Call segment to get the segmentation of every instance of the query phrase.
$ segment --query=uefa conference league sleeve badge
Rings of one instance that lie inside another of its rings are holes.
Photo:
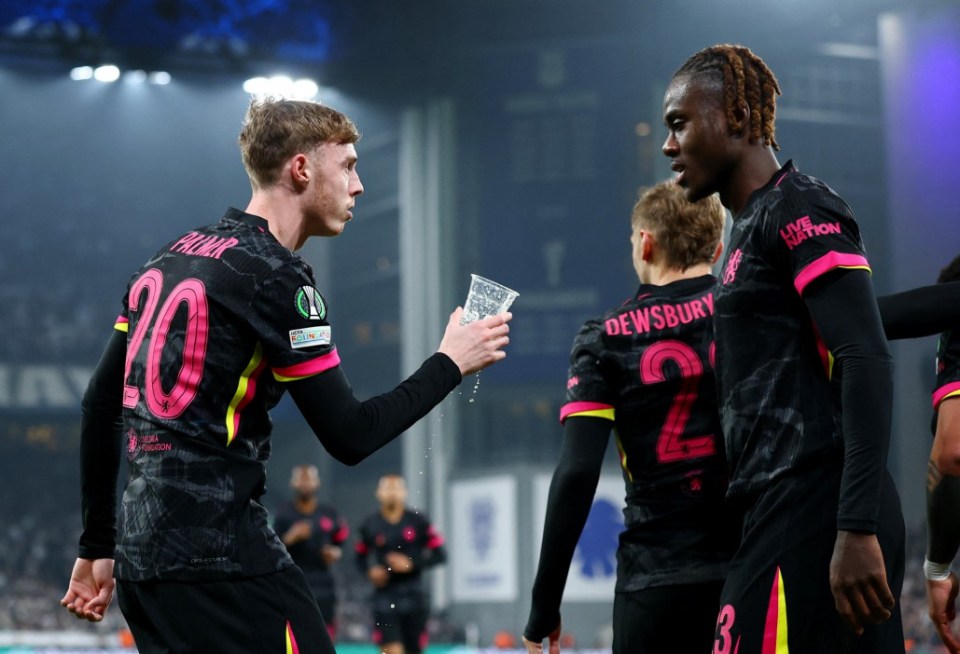
[[[326,309],[324,301],[318,290],[311,286],[306,285],[298,288],[294,297],[294,305],[299,315],[303,318],[309,320],[323,320],[326,315]],[[293,349],[297,349],[331,344],[331,329],[329,325],[325,325],[292,330],[289,331],[290,344]]]

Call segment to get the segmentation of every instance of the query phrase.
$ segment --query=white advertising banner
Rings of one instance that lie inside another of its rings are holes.
[[[563,597],[565,601],[597,601],[612,602],[615,590],[618,538],[623,529],[623,509],[625,505],[625,489],[623,480],[620,476],[605,475],[600,478],[589,516],[583,530],[572,561]],[[544,474],[535,477],[533,483],[533,521],[534,529],[533,566],[538,564],[551,475]]]
[[[461,602],[514,601],[517,597],[516,479],[505,475],[451,483],[451,524],[449,549],[451,554],[452,600]]]

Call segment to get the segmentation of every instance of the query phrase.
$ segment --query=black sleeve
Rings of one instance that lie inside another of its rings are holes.
[[[447,553],[444,545],[440,545],[436,547],[427,549],[424,550],[421,564],[425,569],[446,563],[447,559]]]
[[[410,557],[414,565],[414,571],[428,568],[445,563],[447,559],[447,554],[442,538],[425,514],[418,513],[422,521],[421,530],[422,534],[418,548],[410,553]]]
[[[531,611],[523,634],[529,641],[540,642],[560,624],[560,603],[574,552],[590,511],[600,475],[612,423],[606,419],[587,417],[571,417],[565,422],[563,443],[559,462],[552,479],[549,492],[539,562],[533,588]]]
[[[359,538],[355,545],[355,564],[357,569],[365,579],[369,568],[369,558],[370,552],[368,539],[366,530],[364,524],[358,532]]]
[[[957,510],[960,505],[960,477],[944,473],[927,491],[928,541],[927,552],[927,559],[932,562],[944,564],[951,564],[960,546],[960,520],[956,520]]]
[[[282,542],[285,532],[290,529],[293,523],[293,516],[288,510],[285,504],[277,508],[273,514],[273,529]]]
[[[931,457],[928,466],[927,491],[927,559],[932,562],[944,564],[952,563],[960,545],[960,521],[956,517],[960,507],[960,476],[955,475],[956,465],[945,465],[942,471],[940,467],[941,462]],[[960,439],[960,399],[951,399],[943,402],[937,412],[935,450],[938,442],[943,450],[950,452],[954,451],[956,442]]]
[[[337,460],[349,465],[354,465],[388,443],[425,415],[445,398],[462,380],[459,368],[444,354],[436,353],[425,361],[419,369],[393,390],[361,402],[355,396],[340,366],[320,374],[290,383],[289,389],[293,399],[324,448]]]
[[[111,558],[114,553],[116,529],[116,504],[117,484],[122,448],[122,390],[125,367],[126,347],[126,334],[115,330],[88,385],[81,404],[81,442],[80,446],[82,509],[83,530],[79,541],[79,557],[88,559]]]
[[[920,287],[899,293],[878,297],[877,300],[887,340],[922,337],[950,330],[960,326],[960,281]]]
[[[860,270],[834,270],[812,283],[805,292],[804,298],[814,323],[824,343],[834,358],[834,370],[842,371],[842,424],[844,447],[844,463],[837,523],[838,529],[875,534],[877,524],[877,509],[890,438],[892,406],[893,369],[892,358],[883,332],[877,304],[873,299],[872,286],[868,272]]]

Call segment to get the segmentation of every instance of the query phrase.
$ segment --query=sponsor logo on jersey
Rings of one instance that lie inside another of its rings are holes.
[[[313,286],[302,286],[297,289],[294,299],[295,306],[298,312],[303,318],[311,320],[321,320],[325,318],[326,312],[325,304],[319,292]]]
[[[790,251],[805,240],[814,237],[842,233],[840,222],[818,224],[814,224],[811,220],[809,216],[804,216],[791,223],[784,229],[780,230],[780,234]]]
[[[289,331],[290,342],[292,349],[297,349],[322,345],[328,345],[331,341],[331,326],[320,326],[316,327],[298,329]]]
[[[131,428],[127,433],[127,452],[128,458],[135,458],[138,453],[145,453],[150,454],[167,452],[172,449],[172,444],[164,441],[156,434],[139,435]]]

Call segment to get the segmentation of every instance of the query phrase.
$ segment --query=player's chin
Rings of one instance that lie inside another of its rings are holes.
[[[685,180],[680,184],[687,202],[696,202],[705,198],[711,194],[708,190],[689,181]]]

